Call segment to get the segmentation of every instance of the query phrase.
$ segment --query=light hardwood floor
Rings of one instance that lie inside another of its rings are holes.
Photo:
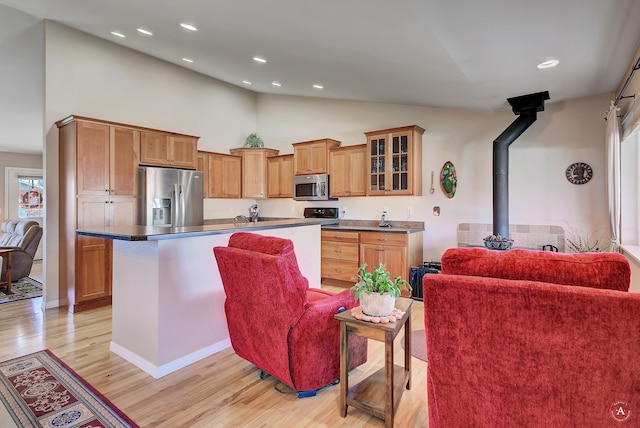
[[[384,422],[350,407],[346,418],[340,418],[338,410],[339,384],[318,392],[318,396],[300,399],[293,395],[276,392],[273,380],[260,380],[257,368],[239,357],[229,348],[157,380],[109,351],[111,335],[111,308],[101,308],[73,315],[59,309],[41,310],[41,297],[0,305],[0,361],[48,348],[142,427],[384,427]],[[426,399],[426,363],[412,357],[412,388],[403,394],[397,413],[395,427],[426,427],[428,419]],[[369,362],[349,374],[352,385],[383,366],[384,344],[369,340]],[[412,313],[413,330],[424,329],[422,302],[414,302]],[[396,340],[396,362],[402,362],[401,333]],[[332,287],[322,287],[335,291],[342,290]]]

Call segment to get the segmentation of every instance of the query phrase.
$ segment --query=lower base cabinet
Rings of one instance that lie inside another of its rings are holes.
[[[321,266],[321,275],[323,284],[341,286],[349,289],[357,280],[357,268],[366,262],[369,271],[383,262],[392,277],[399,276],[409,282],[410,267],[421,265],[423,256],[423,232],[410,233],[366,232],[323,230],[321,242],[322,253]],[[410,297],[410,292],[406,290],[402,292],[402,297]]]
[[[75,303],[72,310],[76,312],[97,307],[111,304],[112,284],[112,240],[100,238],[84,236],[78,236],[76,244],[76,254]]]
[[[357,274],[359,255],[359,236],[358,232],[345,232],[339,231],[327,230],[321,232],[321,274],[322,282],[331,285],[346,286],[351,286],[356,282],[355,278]]]

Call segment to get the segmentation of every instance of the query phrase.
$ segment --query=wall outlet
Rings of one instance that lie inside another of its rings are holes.
[[[347,212],[347,207],[342,207],[341,210],[341,217],[342,217],[346,216]]]
[[[411,218],[411,217],[413,213],[413,209],[410,205],[407,209],[407,218]]]

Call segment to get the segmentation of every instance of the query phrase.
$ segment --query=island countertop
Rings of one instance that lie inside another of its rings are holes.
[[[173,228],[144,226],[125,226],[90,229],[80,229],[75,232],[79,235],[129,241],[147,241],[182,238],[200,236],[226,234],[244,231],[245,232],[313,225],[329,225],[338,223],[336,219],[302,218],[267,220],[250,223],[240,223],[206,224],[202,226],[194,226]]]

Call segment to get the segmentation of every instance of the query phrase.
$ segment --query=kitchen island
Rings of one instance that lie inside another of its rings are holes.
[[[143,370],[155,378],[159,378],[231,346],[224,310],[225,294],[212,249],[216,246],[226,246],[232,233],[243,231],[292,239],[301,272],[309,281],[310,286],[320,287],[320,248],[321,226],[336,223],[331,219],[287,219],[252,223],[213,224],[178,228],[135,226],[79,230],[76,234],[113,239],[112,336],[110,350]]]

